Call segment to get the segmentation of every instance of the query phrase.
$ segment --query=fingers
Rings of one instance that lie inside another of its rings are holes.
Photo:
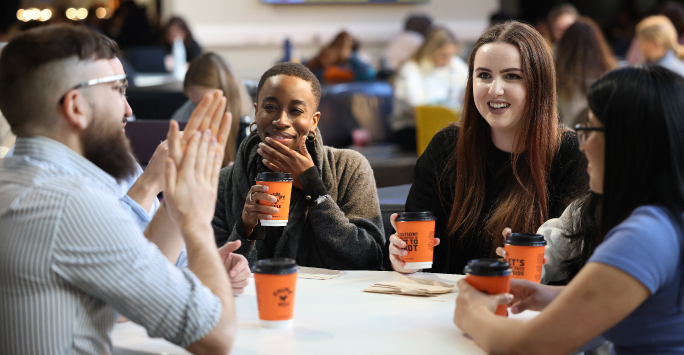
[[[200,129],[209,108],[215,100],[215,95],[220,92],[217,90],[209,93],[204,96],[204,97],[193,111],[184,131],[183,136],[184,140],[189,140],[189,133]]]
[[[220,151],[223,152],[225,148],[229,134],[230,134],[232,122],[232,115],[230,112],[226,112],[223,117],[223,119],[218,132],[217,139],[219,146]]]
[[[545,254],[543,260],[543,265],[544,265],[548,264],[549,260],[547,256]]]
[[[200,171],[206,174],[207,169],[208,151],[209,144],[211,137],[211,130],[205,130],[202,134],[198,148],[196,157],[195,166],[196,171]],[[213,166],[213,154],[211,157],[211,166]]]
[[[512,235],[512,230],[509,228],[507,227],[503,229],[502,234],[504,238],[504,239],[508,239],[511,233]]]
[[[468,292],[474,288],[464,279],[462,279],[457,282],[457,285],[459,289],[459,293],[463,294]]]
[[[267,147],[270,148],[271,151],[275,151],[280,153],[283,155],[287,156],[291,156],[291,155],[296,152],[281,143],[269,137],[265,137],[265,142],[267,143]]]
[[[171,120],[169,126],[169,130],[167,134],[167,138],[169,149],[169,156],[174,159],[175,164],[179,165],[181,162],[183,154],[180,142],[180,136],[178,127],[178,123],[174,120]]]
[[[501,257],[505,259],[507,258],[507,254],[505,250],[505,248],[501,247],[497,247],[496,250],[496,254]]]
[[[433,246],[435,246],[439,245],[441,241],[440,238],[434,238]]]
[[[213,111],[209,111],[213,113],[212,114],[209,121],[205,120],[203,123],[207,124],[207,128],[211,130],[213,136],[217,135],[222,122],[222,117],[223,119],[226,109],[226,98],[221,94],[219,99],[217,100],[217,104]]]
[[[192,137],[187,147],[183,156],[182,161],[180,168],[183,171],[188,171],[195,167],[198,151],[199,143],[200,145],[201,136],[199,132],[196,132]]]
[[[299,150],[300,154],[308,159],[310,156],[306,147],[306,142],[307,136],[305,136],[301,138],[299,146]]]
[[[397,231],[396,219],[398,218],[398,214],[397,213],[393,213],[390,218],[390,221],[392,226],[395,231]]]
[[[389,247],[390,259],[393,263],[402,268],[406,265],[402,258],[404,256],[408,253],[405,249],[407,244],[396,235],[398,234],[392,234],[389,239],[390,243]]]
[[[176,184],[176,168],[175,161],[170,157],[166,159],[165,170],[165,174],[166,184],[165,193],[168,193],[168,196],[174,196],[175,192]],[[167,195],[164,196],[167,197]]]
[[[217,160],[219,160],[218,144],[216,138],[211,138],[208,146],[206,152],[206,161],[204,165],[204,176],[206,180],[212,182],[213,187],[213,181],[215,177],[214,174],[216,167]]]

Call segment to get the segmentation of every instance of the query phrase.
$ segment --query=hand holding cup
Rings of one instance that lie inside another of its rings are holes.
[[[409,254],[407,242],[400,238],[397,225],[397,219],[400,215],[394,212],[390,219],[392,225],[396,233],[392,234],[389,239],[390,244],[389,247],[389,257],[395,271],[406,274],[420,271],[420,268],[407,268],[406,261],[403,259]],[[433,247],[439,245],[441,239],[437,238],[433,238]],[[434,225],[432,229],[434,232]]]

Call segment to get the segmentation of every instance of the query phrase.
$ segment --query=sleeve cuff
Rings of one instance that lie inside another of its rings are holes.
[[[306,199],[309,201],[314,201],[320,196],[327,195],[327,189],[321,179],[317,169],[315,166],[314,166],[304,171],[298,178],[302,185],[305,195],[310,198]]]
[[[244,239],[249,240],[265,240],[265,231],[263,227],[259,224],[253,229],[251,236],[247,236],[244,229],[241,218],[238,218],[235,225],[235,229],[239,236]]]

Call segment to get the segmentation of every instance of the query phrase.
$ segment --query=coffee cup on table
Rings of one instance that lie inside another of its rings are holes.
[[[398,237],[406,243],[406,248],[407,254],[401,258],[405,263],[404,269],[426,269],[432,267],[434,246],[435,222],[436,219],[431,212],[399,212],[396,220],[397,232]]]
[[[505,241],[505,248],[507,257],[506,260],[510,265],[512,269],[512,278],[519,279],[525,279],[539,284],[541,280],[544,256],[546,242],[543,235],[522,233],[511,233]]]
[[[265,185],[269,187],[267,193],[278,199],[276,203],[271,203],[264,200],[259,200],[259,204],[278,208],[278,213],[271,215],[272,219],[261,219],[259,223],[263,226],[286,226],[288,222],[289,210],[293,179],[289,173],[283,173],[266,172],[257,174],[256,183],[258,185]]]
[[[260,321],[262,327],[271,328],[277,328],[290,327],[292,323],[295,299],[296,284],[298,272],[298,267],[294,259],[285,258],[262,259],[256,263],[252,269],[254,275],[259,317]]]
[[[510,290],[511,269],[508,263],[497,259],[475,259],[469,261],[464,269],[465,279],[470,285],[482,292],[489,294],[495,294],[508,293]],[[508,316],[507,305],[499,305],[494,313],[502,316]]]

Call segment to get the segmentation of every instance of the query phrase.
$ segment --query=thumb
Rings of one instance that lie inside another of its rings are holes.
[[[165,179],[166,181],[165,192],[168,192],[172,197],[175,193],[176,183],[176,174],[177,174],[175,162],[173,158],[167,156],[165,167]],[[165,198],[168,196],[164,196]]]
[[[508,293],[501,293],[503,294],[498,294],[494,297],[492,299],[493,303],[494,301],[494,306],[504,305],[508,305],[513,301],[514,297],[512,294]]]
[[[237,241],[230,242],[228,243],[222,248],[224,253],[227,254],[231,253],[240,248],[241,244],[241,241],[239,240],[235,240]]]
[[[303,136],[300,142],[299,148],[300,154],[307,158],[310,158],[310,156],[306,147],[306,142],[307,136]]]

